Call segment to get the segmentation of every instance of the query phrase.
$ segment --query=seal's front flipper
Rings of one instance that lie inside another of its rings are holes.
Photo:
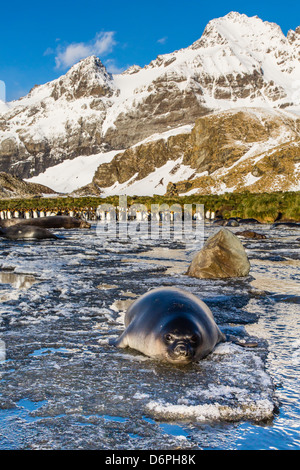
[[[242,342],[238,341],[235,343],[242,347],[247,348],[254,348],[258,347],[258,343],[256,342],[249,342],[251,341],[247,342]]]
[[[126,332],[124,332],[118,339],[113,342],[114,346],[120,348],[124,348],[128,347],[128,341]]]
[[[218,343],[222,342],[226,342],[227,340],[227,338],[225,334],[219,329],[217,330],[219,330],[218,333]]]
[[[248,341],[248,342],[245,340],[239,340],[235,337],[231,335],[227,335],[226,337],[226,341],[231,342],[245,348],[253,348],[258,347],[258,343],[254,341]]]

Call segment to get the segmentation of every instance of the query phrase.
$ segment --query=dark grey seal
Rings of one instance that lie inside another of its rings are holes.
[[[7,227],[17,225],[25,225],[36,226],[44,228],[64,228],[68,229],[77,228],[91,228],[90,224],[84,220],[73,217],[67,216],[48,216],[46,217],[35,218],[25,219],[17,219],[19,218],[2,220],[0,223],[0,226]]]
[[[285,227],[284,226],[295,228],[300,228],[300,223],[294,222],[280,222],[272,224],[271,228],[280,228],[281,226]]]
[[[237,227],[239,226],[239,222],[234,218],[230,218],[230,220],[229,218],[225,225],[228,226]]]
[[[129,308],[125,315],[125,325],[126,329],[115,344],[119,348],[129,347],[139,351],[148,356],[175,364],[185,364],[202,359],[210,353],[218,343],[226,339],[216,324],[212,313],[206,304],[194,295],[181,289],[170,287],[163,287],[149,291],[136,300]]]
[[[216,219],[213,223],[213,225],[224,226],[230,226],[235,227],[239,226],[239,223],[236,218],[231,218],[227,219]]]
[[[252,218],[239,218],[238,220],[239,224],[260,224],[262,223],[257,220],[258,219]]]
[[[52,238],[57,239],[58,237],[45,228],[41,227],[25,225],[14,225],[6,228],[0,227],[0,236],[11,240],[32,239],[47,239]]]

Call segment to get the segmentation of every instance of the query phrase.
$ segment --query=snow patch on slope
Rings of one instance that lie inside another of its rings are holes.
[[[119,151],[110,151],[112,152],[101,153],[89,156],[80,156],[71,160],[69,159],[55,166],[48,168],[45,172],[24,181],[42,184],[50,188],[59,193],[70,193],[75,190],[90,183],[99,165],[110,162]]]

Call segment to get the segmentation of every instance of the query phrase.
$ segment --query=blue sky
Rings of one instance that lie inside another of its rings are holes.
[[[234,10],[249,16],[258,15],[261,19],[279,24],[284,34],[300,25],[300,10],[299,1],[291,0],[247,0],[241,1],[163,0],[126,1],[122,0],[104,1],[51,0],[51,2],[35,1],[6,1],[0,6],[0,79],[6,83],[6,97],[8,101],[24,95],[36,84],[41,84],[54,79],[63,74],[76,62],[84,55],[96,54],[112,73],[121,71],[134,64],[143,66],[160,55],[188,46],[202,35],[204,29],[209,20],[223,16]]]

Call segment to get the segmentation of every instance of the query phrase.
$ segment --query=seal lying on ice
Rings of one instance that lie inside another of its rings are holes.
[[[91,224],[84,220],[73,217],[67,216],[49,216],[45,217],[26,219],[17,219],[19,218],[11,219],[5,219],[0,222],[0,226],[7,227],[17,225],[24,225],[37,226],[43,228],[64,228],[68,229],[75,228],[91,228]]]
[[[210,353],[219,342],[225,341],[225,337],[216,324],[212,313],[205,303],[192,294],[181,289],[170,287],[163,287],[149,291],[136,300],[128,309],[125,316],[125,330],[115,344],[119,348],[129,347],[137,350],[148,356],[175,364],[185,364],[202,359]]]
[[[0,227],[0,236],[11,240],[34,239],[45,239],[52,238],[57,239],[58,237],[45,228],[41,227],[26,225],[16,225],[5,228]]]

